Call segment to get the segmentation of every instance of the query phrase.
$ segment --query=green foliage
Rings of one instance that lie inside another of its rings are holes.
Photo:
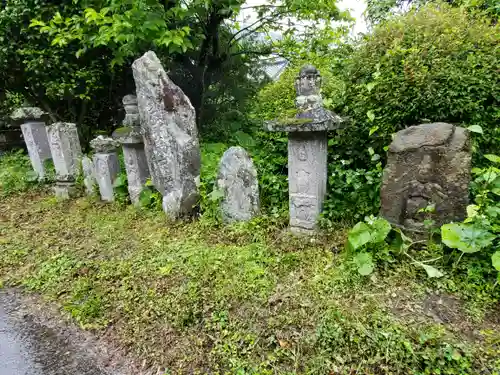
[[[140,192],[138,204],[140,208],[147,209],[158,211],[162,211],[162,195],[154,186],[151,180],[152,179],[148,179],[145,184],[141,192]]]
[[[189,7],[182,1],[157,1],[117,2],[113,0],[74,1],[70,14],[64,9],[52,13],[52,18],[40,17],[31,20],[31,27],[47,37],[51,45],[63,48],[74,46],[74,55],[79,57],[89,52],[105,49],[110,51],[110,67],[125,66],[148,50],[156,51],[172,78],[186,92],[197,112],[198,124],[206,130],[218,127],[213,123],[222,118],[222,111],[243,110],[249,97],[253,95],[258,87],[263,74],[257,57],[267,55],[277,48],[271,38],[258,38],[272,31],[283,30],[283,20],[288,20],[287,33],[295,32],[297,36],[311,33],[311,26],[300,27],[304,20],[321,21],[328,25],[332,19],[341,19],[347,16],[338,10],[334,0],[313,3],[303,0],[272,1],[272,6],[255,6],[257,20],[246,26],[240,26],[236,19],[245,2],[241,0],[207,1],[197,0],[190,2]]]
[[[388,19],[408,10],[408,9],[420,7],[428,3],[439,3],[439,1],[433,0],[368,0],[366,12],[368,20],[373,24]],[[500,14],[500,6],[496,0],[447,0],[446,3],[456,7],[461,7],[473,13],[480,13],[497,21]]]
[[[348,374],[362,369],[363,373],[370,374],[402,373],[406,372],[418,374],[449,374],[466,373],[470,371],[473,360],[472,354],[460,344],[448,341],[444,330],[431,326],[415,328],[391,323],[383,311],[374,312],[369,318],[362,317],[358,320],[354,321],[340,311],[332,309],[326,312],[317,330],[317,345],[322,356],[316,360],[313,373],[322,374],[331,373]],[[336,362],[341,357],[342,365],[335,368],[330,363]],[[339,354],[338,348],[344,349]]]
[[[498,370],[498,324],[490,320],[480,321],[470,329],[460,326],[471,318],[463,312],[437,326],[432,317],[421,312],[427,289],[433,295],[442,286],[423,285],[421,278],[401,263],[394,263],[392,271],[363,278],[349,272],[350,266],[343,256],[332,254],[330,247],[339,245],[344,234],[336,233],[331,237],[299,238],[284,234],[280,227],[260,218],[248,223],[222,228],[204,225],[199,221],[166,224],[163,216],[129,207],[96,204],[84,198],[60,202],[51,197],[30,195],[30,200],[25,195],[2,200],[1,215],[16,218],[0,225],[0,276],[5,286],[20,285],[60,305],[64,311],[84,328],[100,334],[105,332],[152,368],[167,367],[171,373],[321,374],[330,373],[348,374],[355,370],[361,373],[458,374],[493,373]],[[365,224],[374,228],[388,228],[381,220],[372,218]],[[377,256],[367,243],[360,251],[371,254],[375,264]],[[470,297],[484,303],[481,290],[476,290]],[[488,335],[480,332],[483,326],[493,328]],[[456,275],[450,275],[451,282],[457,280]],[[391,231],[386,240],[396,233]]]
[[[468,206],[467,211],[468,216],[463,223],[454,223],[446,224],[441,227],[441,232],[443,243],[450,248],[459,250],[462,254],[457,262],[461,259],[462,255],[482,252],[491,256],[491,263],[496,270],[498,270],[498,259],[500,252],[496,251],[499,245],[500,231],[500,169],[497,167],[500,162],[500,158],[496,155],[488,154],[484,157],[494,163],[488,167],[472,169],[475,176],[472,189],[475,194],[475,204]]]
[[[33,170],[28,156],[24,154],[22,150],[19,151],[0,155],[0,196],[6,196],[23,192],[38,185],[39,184],[38,175]],[[50,176],[50,169],[47,167],[49,176]]]
[[[349,231],[347,240],[346,247],[350,254],[357,253],[353,258],[354,263],[357,269],[358,273],[364,276],[370,275],[375,269],[375,260],[379,262],[392,262],[397,258],[404,260],[410,259],[411,263],[425,270],[429,278],[438,278],[443,276],[443,273],[434,267],[426,264],[435,260],[420,261],[415,259],[409,252],[409,248],[420,242],[414,242],[408,237],[398,228],[392,228],[389,222],[383,218],[378,218],[371,216],[365,218],[365,222],[359,222]]]
[[[481,127],[485,136],[478,139],[476,150],[477,154],[493,152],[499,148],[500,133],[497,125],[500,112],[499,101],[499,76],[496,70],[499,64],[498,46],[500,31],[500,25],[491,23],[490,19],[477,15],[473,15],[460,8],[454,8],[445,4],[429,4],[379,24],[374,29],[344,61],[335,68],[335,72],[343,78],[346,89],[344,93],[336,94],[342,96],[342,104],[335,109],[353,120],[349,130],[353,137],[347,137],[342,149],[349,150],[361,160],[367,160],[362,152],[371,146],[379,155],[391,140],[391,134],[408,126],[426,122],[445,121],[466,127],[473,126],[471,130]]]
[[[499,41],[500,28],[488,18],[443,4],[430,4],[393,18],[376,26],[371,34],[351,45],[343,43],[342,39],[336,41],[336,47],[317,53],[305,54],[307,60],[292,60],[292,65],[280,78],[260,91],[254,103],[253,118],[263,120],[292,117],[295,112],[294,80],[301,65],[307,62],[316,65],[323,77],[322,93],[326,107],[349,119],[346,128],[330,133],[329,152],[329,188],[321,223],[327,227],[340,220],[361,220],[365,215],[375,214],[379,206],[379,187],[385,151],[394,133],[408,126],[431,121],[442,121],[464,126],[474,132],[481,131],[484,135],[475,140],[475,165],[484,164],[480,154],[492,153],[500,147],[500,131],[497,125],[500,112],[498,103],[500,82],[497,70],[499,63],[496,47]]]
[[[109,69],[112,57],[110,51],[104,46],[94,49],[84,51],[77,56],[78,47],[74,42],[63,45],[53,44],[48,36],[29,26],[31,20],[36,18],[45,21],[52,18],[56,13],[63,17],[72,18],[78,14],[79,8],[74,1],[7,0],[1,3],[0,11],[0,92],[7,93],[9,97],[20,97],[48,112],[52,121],[69,121],[77,124],[83,141],[88,141],[94,130],[103,129],[109,130],[120,117],[121,97],[129,93],[131,89],[131,71],[123,68]],[[5,111],[9,115],[20,101],[10,102]]]

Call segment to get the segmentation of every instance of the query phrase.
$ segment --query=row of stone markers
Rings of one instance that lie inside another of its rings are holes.
[[[116,129],[111,138],[100,136],[89,142],[94,151],[93,160],[82,155],[76,125],[68,123],[58,123],[45,127],[43,110],[29,107],[21,108],[13,114],[13,118],[20,122],[34,170],[43,178],[45,160],[52,158],[56,172],[55,194],[60,197],[70,197],[81,171],[87,193],[94,193],[94,186],[98,184],[101,200],[113,201],[113,184],[120,170],[117,148],[122,145],[130,198],[133,203],[137,202],[148,177],[163,197],[162,207],[166,215],[171,219],[192,215],[199,198],[201,157],[194,109],[188,97],[169,78],[154,52],[148,52],[132,64],[137,97],[131,95],[124,97],[123,102],[126,114],[122,128]],[[389,148],[389,156],[383,179],[381,193],[381,215],[393,223],[418,234],[425,231],[425,208],[434,204],[436,226],[448,221],[463,219],[466,210],[470,172],[471,151],[469,135],[465,129],[448,124],[436,123],[410,127],[397,133]],[[267,131],[288,132],[288,165],[290,228],[293,232],[312,233],[317,229],[317,223],[327,191],[327,132],[340,128],[346,121],[324,108],[321,93],[321,76],[314,66],[308,65],[302,68],[295,82],[297,114],[294,118],[266,123]],[[242,147],[232,147],[222,156],[216,186],[222,193],[221,207],[223,219],[227,222],[249,220],[259,213],[259,196],[257,172],[247,152]]]
[[[134,203],[138,202],[146,181],[150,178],[155,186],[163,195],[163,209],[169,218],[177,218],[192,214],[199,198],[198,190],[201,158],[196,126],[194,109],[186,95],[169,79],[155,54],[150,52],[134,62],[133,67],[138,97],[129,94],[123,98],[125,117],[121,128],[115,130],[111,137],[99,136],[89,142],[94,152],[92,159],[83,155],[76,124],[59,122],[46,127],[46,114],[39,108],[26,106],[18,109],[12,114],[12,119],[20,124],[33,168],[41,180],[46,176],[45,166],[48,160],[52,159],[56,174],[54,190],[56,196],[67,199],[76,194],[76,181],[81,178],[87,194],[96,194],[96,185],[103,201],[114,201],[114,183],[120,171],[118,148],[122,146],[130,199]],[[257,173],[247,152],[240,147],[232,147],[223,155],[217,181],[218,189],[225,195],[220,204],[225,222],[248,220],[259,213],[259,199]]]
[[[139,122],[137,110],[137,99],[131,95],[123,98],[126,114],[123,127],[117,131],[113,138],[99,136],[90,142],[90,147],[95,151],[92,160],[88,157],[83,155],[76,125],[72,123],[58,122],[49,126],[45,126],[46,114],[38,107],[23,107],[16,110],[12,115],[13,120],[20,123],[32,165],[39,178],[43,179],[46,174],[45,168],[47,160],[52,160],[56,174],[54,190],[57,197],[68,198],[74,195],[77,178],[82,177],[87,194],[94,194],[96,185],[98,186],[101,199],[105,201],[114,201],[113,184],[120,170],[117,148],[122,145],[127,172],[129,191],[132,202],[137,202],[139,194],[149,175],[148,169],[142,144],[142,137],[138,136],[139,132]]]

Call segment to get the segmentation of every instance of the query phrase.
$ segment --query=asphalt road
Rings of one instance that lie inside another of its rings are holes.
[[[16,298],[11,295],[0,290],[0,375],[108,375],[104,371],[99,369],[92,357],[72,344],[71,340],[58,336],[56,332],[38,323],[28,314],[23,313]]]

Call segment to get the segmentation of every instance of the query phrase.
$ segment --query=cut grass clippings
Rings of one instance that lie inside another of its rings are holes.
[[[10,286],[21,286],[58,303],[64,312],[84,328],[111,335],[118,343],[151,365],[165,367],[165,373],[262,374],[498,374],[500,356],[497,326],[486,321],[472,322],[466,311],[457,313],[447,322],[435,307],[443,300],[438,291],[432,290],[421,272],[401,265],[369,278],[360,277],[341,251],[346,230],[339,230],[319,238],[293,237],[281,226],[261,218],[248,223],[227,227],[205,225],[202,221],[167,223],[162,214],[98,203],[84,198],[60,203],[48,193],[25,193],[21,195],[0,198],[0,282]]]

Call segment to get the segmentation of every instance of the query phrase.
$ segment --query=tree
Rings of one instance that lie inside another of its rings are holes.
[[[437,3],[443,0],[367,0],[367,17],[373,25],[388,18],[392,15],[395,15],[403,13],[413,8],[418,8],[424,5],[432,2]],[[480,12],[492,18],[496,23],[500,14],[500,2],[497,0],[446,0],[445,2],[452,6],[460,6],[475,12]]]
[[[69,13],[64,9],[56,12],[50,21],[39,18],[31,21],[31,25],[50,37],[53,44],[62,48],[73,44],[78,45],[77,56],[105,47],[113,51],[113,66],[129,65],[131,61],[149,49],[153,49],[163,58],[182,88],[186,91],[197,111],[199,121],[203,116],[203,106],[214,85],[222,82],[227,72],[234,68],[243,71],[251,70],[256,57],[270,54],[278,45],[269,36],[272,31],[281,31],[287,35],[304,36],[311,32],[319,22],[328,25],[330,21],[347,17],[336,6],[335,0],[325,0],[317,2],[298,0],[271,1],[268,5],[245,7],[243,0],[193,0],[188,2],[180,0],[131,0],[127,1],[105,0],[74,0],[79,11],[72,9]],[[256,19],[243,26],[236,23],[236,17],[242,9],[251,9],[256,12]],[[258,33],[264,36],[264,40],[255,38]],[[315,21],[311,25],[306,21]]]
[[[38,105],[48,112],[53,121],[70,121],[78,124],[85,139],[91,136],[89,128],[82,124],[90,124],[95,129],[106,129],[117,121],[118,111],[121,106],[120,98],[133,87],[127,86],[129,72],[124,69],[115,69],[111,72],[108,68],[112,61],[111,52],[105,46],[85,51],[77,56],[78,47],[75,42],[62,45],[53,44],[47,35],[29,27],[31,20],[35,18],[48,21],[60,10],[70,16],[75,15],[72,1],[7,0],[2,3],[0,10],[0,88],[2,95],[22,96],[34,105]]]

